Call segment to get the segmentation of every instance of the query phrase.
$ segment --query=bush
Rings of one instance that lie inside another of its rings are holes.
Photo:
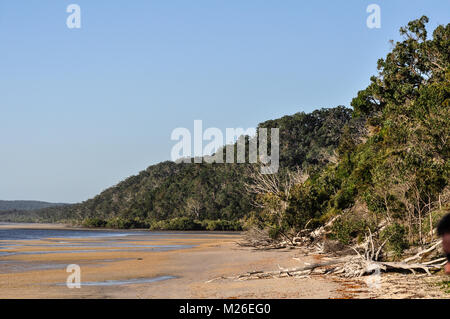
[[[356,189],[353,184],[349,186],[347,186],[339,191],[337,193],[334,198],[335,207],[339,209],[344,209],[350,207],[354,202],[354,197],[356,193]]]
[[[253,211],[247,216],[245,216],[240,224],[242,229],[245,230],[249,230],[254,228],[255,227],[259,229],[263,228],[264,222],[263,224],[263,220]]]
[[[207,230],[212,231],[220,230],[218,231],[238,231],[242,230],[242,228],[241,224],[237,221],[215,220],[207,220],[202,222],[202,226]]]
[[[340,218],[333,224],[332,229],[331,239],[336,239],[340,242],[345,245],[349,245],[353,239],[358,238],[362,238],[367,231],[367,229],[372,226],[368,221],[359,216],[353,215],[348,215]]]
[[[101,228],[106,226],[107,224],[108,223],[104,220],[99,218],[87,218],[83,220],[82,225],[83,226],[89,228]]]
[[[450,294],[450,280],[445,280],[441,282],[440,283],[440,287],[446,292],[444,293]]]
[[[151,230],[170,230],[179,231],[196,230],[200,230],[202,229],[202,225],[196,221],[190,218],[186,217],[178,217],[172,219],[153,222],[150,227]]]
[[[168,224],[170,230],[177,230],[181,231],[188,230],[200,230],[201,228],[201,224],[187,217],[182,217],[178,218],[175,218],[170,220]]]
[[[128,229],[143,228],[147,228],[150,226],[149,225],[148,221],[143,220],[137,217],[133,219],[124,218],[120,217],[114,217],[116,218],[109,219],[107,222],[106,227],[110,228],[119,229]]]
[[[279,238],[281,235],[281,230],[279,226],[275,225],[274,227],[269,228],[268,233],[269,237],[274,240]]]
[[[155,221],[150,224],[150,230],[168,230],[169,228],[169,224],[167,220],[164,220],[160,221]]]
[[[405,227],[397,223],[393,224],[388,226],[381,232],[381,238],[384,242],[384,240],[388,240],[386,246],[388,250],[393,252],[396,257],[400,257],[404,250],[408,248],[408,243],[406,239],[406,232]]]
[[[207,220],[199,221],[186,217],[179,217],[171,219],[167,220],[155,221],[150,225],[150,230],[174,230],[178,231],[197,230],[220,231],[238,231],[243,229],[239,221],[213,220]]]

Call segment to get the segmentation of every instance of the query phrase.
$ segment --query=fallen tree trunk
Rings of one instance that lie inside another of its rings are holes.
[[[420,263],[409,264],[402,262],[377,262],[375,263],[379,265],[385,267],[385,271],[394,270],[392,271],[401,270],[408,270],[415,274],[417,270],[421,270],[425,271],[428,275],[431,275],[430,270],[437,270],[441,268],[442,266],[426,264],[418,264]]]
[[[309,275],[318,268],[336,265],[336,267],[327,270],[321,273],[340,275],[346,277],[358,277],[372,274],[377,271],[392,272],[398,272],[409,271],[414,274],[418,271],[422,271],[431,276],[431,271],[438,271],[445,265],[447,261],[445,257],[422,263],[415,262],[411,263],[413,261],[421,260],[440,247],[442,240],[438,240],[432,243],[430,247],[420,252],[413,256],[407,258],[400,262],[395,262],[379,261],[379,254],[389,238],[376,248],[375,247],[372,234],[369,228],[369,235],[366,235],[366,239],[364,243],[364,252],[360,252],[354,247],[350,247],[358,254],[343,258],[289,269],[278,266],[279,270],[275,271],[255,271],[242,274],[233,278],[241,280],[245,280],[291,276],[302,276]],[[290,246],[287,242],[279,243],[270,243],[266,240],[265,244],[257,249],[264,249],[285,248]],[[325,227],[320,228],[312,237],[317,238],[324,233]],[[299,232],[294,241],[301,241],[302,232]],[[323,246],[316,242],[317,247],[323,252]],[[334,218],[330,223],[334,222]],[[310,244],[309,248],[312,248]]]
[[[335,265],[342,264],[323,273],[330,274],[341,275],[345,277],[358,277],[371,274],[376,270],[387,272],[393,271],[394,272],[407,270],[414,274],[418,271],[423,271],[429,275],[431,275],[431,271],[436,271],[441,269],[446,262],[447,261],[442,262],[442,258],[435,260],[432,264],[428,263],[420,264],[419,263],[409,264],[402,262],[390,262],[368,261],[355,256],[353,258],[339,259],[329,261],[321,263],[317,263],[301,267],[289,268],[283,268],[279,266],[279,270],[271,271],[254,271],[239,275],[234,279],[245,280],[272,278],[276,278],[288,276],[297,277],[311,274],[315,269]]]
[[[411,257],[407,258],[403,260],[403,263],[406,263],[415,260],[419,260],[425,256],[426,254],[431,252],[435,250],[438,246],[442,244],[442,239],[434,243],[432,246],[425,250],[421,251],[415,255]]]
[[[263,277],[280,276],[284,274],[291,276],[295,276],[298,273],[302,273],[306,271],[311,271],[317,268],[331,265],[338,264],[343,262],[343,260],[334,260],[330,261],[321,263],[317,263],[301,267],[291,268],[291,269],[279,267],[279,270],[275,271],[270,271],[266,272],[262,271],[255,271],[240,275],[237,277],[238,279],[250,277],[254,276],[259,277]]]

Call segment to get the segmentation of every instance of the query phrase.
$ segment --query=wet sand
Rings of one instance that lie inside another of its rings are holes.
[[[10,254],[0,255],[0,298],[345,298],[343,283],[323,276],[312,276],[308,278],[286,278],[242,281],[231,279],[207,282],[221,276],[228,277],[255,270],[275,270],[280,267],[292,267],[314,262],[319,256],[299,256],[298,250],[257,251],[247,248],[242,248],[236,244],[241,238],[240,233],[171,233],[156,236],[150,232],[147,234],[132,235],[124,238],[73,238],[60,240],[55,238],[36,240],[0,241],[1,251]],[[65,284],[68,274],[65,267],[70,264],[78,264],[81,268],[81,288],[68,288]],[[0,229],[4,227],[19,227],[16,225],[0,225]],[[20,227],[36,228],[36,225],[21,225]],[[158,251],[160,247],[167,247],[167,251]],[[47,225],[40,225],[41,229],[46,229]]]

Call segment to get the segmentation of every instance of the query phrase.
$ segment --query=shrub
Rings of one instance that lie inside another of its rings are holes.
[[[169,228],[169,222],[167,220],[164,220],[160,221],[153,221],[150,225],[150,230],[168,230]]]
[[[190,218],[186,217],[178,217],[172,219],[166,220],[156,221],[151,224],[150,227],[151,230],[171,230],[178,231],[195,230],[199,230],[201,229],[201,225],[197,222]]]
[[[408,243],[406,239],[406,232],[405,227],[397,223],[388,226],[382,231],[380,235],[382,240],[388,240],[386,246],[388,250],[393,252],[397,258],[401,255],[406,248],[408,248]]]
[[[107,222],[106,227],[110,228],[121,229],[145,228],[149,227],[148,226],[148,223],[144,221],[139,219],[140,218],[131,219],[119,217],[114,217],[116,218],[109,219]]]
[[[186,217],[179,217],[167,220],[155,221],[150,224],[150,230],[174,230],[178,231],[197,230],[220,231],[239,231],[243,229],[239,221],[213,220],[207,220],[199,221]]]
[[[363,237],[368,228],[372,226],[368,221],[359,216],[353,215],[347,215],[339,219],[333,224],[332,229],[331,238],[339,240],[343,245],[349,245],[353,239]]]
[[[104,227],[108,224],[107,223],[105,220],[98,218],[87,218],[83,220],[82,224],[84,227],[91,228],[95,228]]]
[[[354,198],[356,191],[355,187],[354,185],[351,185],[347,186],[341,190],[336,194],[334,199],[335,205],[338,209],[344,209],[351,206],[354,202]]]
[[[242,230],[242,228],[241,224],[237,221],[216,220],[207,220],[202,222],[202,226],[207,230],[212,231],[220,230],[218,231],[237,231]]]
[[[170,220],[168,224],[170,230],[177,230],[181,231],[188,230],[199,230],[201,229],[201,225],[197,222],[187,217],[178,217],[180,218],[175,218]]]

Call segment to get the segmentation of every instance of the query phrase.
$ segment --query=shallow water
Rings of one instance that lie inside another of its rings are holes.
[[[144,269],[128,273],[126,266],[116,271],[117,263],[123,262],[133,264],[133,260],[148,260],[153,257],[147,253],[181,250],[196,247],[195,239],[221,237],[227,234],[237,234],[225,232],[221,233],[205,232],[154,232],[143,230],[134,230],[128,231],[118,230],[56,229],[35,228],[31,225],[16,225],[4,227],[0,226],[0,274],[18,276],[22,273],[42,271],[43,276],[56,276],[67,275],[67,265],[75,264],[94,273],[106,271],[110,268],[115,269],[108,277],[101,276],[101,280],[110,279],[105,281],[82,281],[81,286],[114,286],[140,284],[150,284],[155,282],[177,278],[170,273],[155,277],[145,269],[146,262],[141,263]],[[38,278],[34,281],[47,286],[47,280]],[[67,285],[59,280],[58,286]],[[98,279],[92,275],[91,280]]]
[[[97,230],[61,229],[41,229],[19,228],[13,228],[9,229],[0,229],[0,256],[31,255],[56,254],[62,253],[67,254],[104,252],[125,252],[129,251],[148,252],[159,252],[194,247],[191,245],[160,245],[136,244],[135,241],[139,241],[140,238],[147,241],[151,238],[157,239],[161,237],[161,233],[141,230],[133,231]],[[27,244],[27,241],[39,240],[39,244],[33,243]],[[28,247],[33,248],[42,248],[39,250],[29,250]],[[91,241],[82,241],[77,239],[91,239]],[[22,248],[18,252],[16,248]]]
[[[147,278],[140,278],[125,280],[110,280],[106,281],[90,282],[81,282],[80,285],[83,286],[106,286],[125,285],[136,284],[151,283],[166,280],[173,279],[177,277],[171,276],[159,276],[161,277]],[[56,284],[59,285],[66,285],[66,283],[62,284]]]
[[[0,240],[35,240],[55,238],[91,238],[114,237],[123,237],[133,235],[147,235],[150,233],[146,231],[125,231],[103,230],[62,229],[40,229],[18,228],[13,228],[11,229],[0,229]]]
[[[138,249],[128,249],[130,250],[122,249],[88,249],[68,250],[34,251],[9,252],[0,252],[0,256],[26,255],[34,255],[55,254],[68,254],[85,253],[108,252],[131,252],[129,251],[136,252],[161,252],[168,251],[176,249],[180,249],[194,247],[190,245],[164,246],[163,245],[156,247],[152,248]]]
[[[190,248],[194,246],[190,244],[184,245],[182,239],[183,235],[173,236],[180,239],[180,244],[174,243],[159,245],[155,243],[162,238],[173,234],[140,230],[132,231],[69,229],[44,229],[22,228],[20,224],[15,228],[4,228],[0,226],[0,274],[16,273],[39,270],[62,270],[72,263],[84,265],[77,254],[94,256],[98,253],[110,252],[116,256],[121,257],[123,252],[160,252]],[[94,286],[108,286],[138,283],[148,283],[162,280],[171,279],[171,277],[131,279],[126,281],[87,282],[83,285]],[[127,258],[115,258],[108,260],[103,259],[93,260],[89,256],[89,267],[102,267],[109,262],[116,262]],[[34,259],[26,260],[14,259],[19,256],[35,256],[48,254],[52,260],[41,261]],[[57,254],[74,254],[74,259],[62,263],[60,257],[56,257]]]
[[[0,273],[13,273],[29,271],[36,270],[43,270],[58,269],[65,270],[67,267],[67,263],[53,262],[42,262],[36,261],[32,262],[15,260],[16,261],[6,260],[0,260]],[[88,265],[92,267],[93,265],[100,267],[107,263],[120,261],[131,260],[131,258],[116,258],[112,259],[103,259],[91,260],[87,263],[80,263],[80,266]]]
[[[205,235],[212,237],[221,236],[228,234],[236,234],[236,232],[208,232],[204,231],[198,232],[177,232],[171,231],[163,232],[159,232],[144,230],[109,230],[87,229],[46,229],[20,228],[20,224],[17,228],[2,228],[1,225],[8,225],[0,223],[0,241],[11,240],[40,240],[44,239],[48,240],[52,240],[58,243],[65,243],[61,241],[65,238],[69,239],[96,238],[105,238],[110,237],[117,241],[127,241],[127,236],[135,236],[134,241],[140,241],[157,240],[162,237],[179,238],[181,239],[187,236],[191,239],[199,239],[204,238]],[[145,236],[145,238],[139,239],[140,236]]]

